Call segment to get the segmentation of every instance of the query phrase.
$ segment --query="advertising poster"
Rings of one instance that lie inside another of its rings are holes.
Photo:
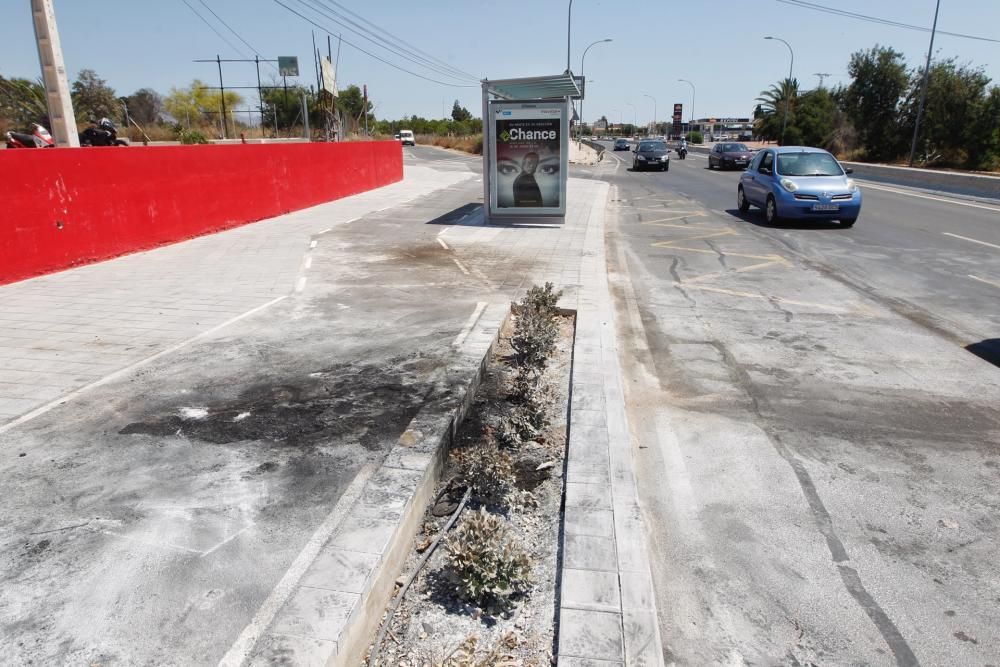
[[[565,104],[518,105],[497,103],[493,107],[495,158],[494,174],[495,210],[509,213],[562,214],[564,210],[565,174],[564,136]]]

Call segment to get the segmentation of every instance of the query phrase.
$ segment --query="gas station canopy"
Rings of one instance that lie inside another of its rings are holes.
[[[497,80],[482,80],[483,90],[497,98],[509,100],[554,99],[567,97],[576,98],[583,97],[583,84],[582,79],[567,72],[559,75]]]

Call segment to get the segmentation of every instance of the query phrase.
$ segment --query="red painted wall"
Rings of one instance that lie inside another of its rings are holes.
[[[210,145],[110,148],[0,150],[0,284],[166,244],[260,220],[379,187],[403,179],[402,150],[397,141],[372,142]]]

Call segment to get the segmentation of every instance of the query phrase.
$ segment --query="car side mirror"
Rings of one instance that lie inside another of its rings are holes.
[[[845,168],[845,173],[848,174],[853,174],[854,172],[853,168],[847,167],[849,168]]]
[[[760,173],[769,175],[772,174],[772,169],[768,167],[761,167],[759,170]]]

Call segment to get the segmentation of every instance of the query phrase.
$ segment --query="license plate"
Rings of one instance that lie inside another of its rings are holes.
[[[815,204],[812,208],[813,211],[839,211],[839,205],[835,204]]]

